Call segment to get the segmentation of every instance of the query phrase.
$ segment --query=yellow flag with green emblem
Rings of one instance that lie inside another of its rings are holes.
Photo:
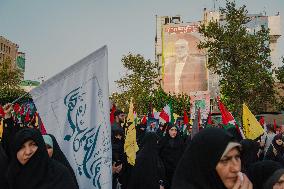
[[[127,118],[128,127],[126,133],[124,148],[124,150],[127,156],[127,160],[129,164],[134,165],[135,165],[136,153],[139,149],[139,148],[136,141],[136,130],[134,118],[134,110],[132,100],[131,101]]]
[[[253,114],[251,112],[248,107],[244,104],[243,105],[243,128],[245,133],[244,133],[247,139],[251,139],[253,140],[260,136],[264,133],[264,130]]]

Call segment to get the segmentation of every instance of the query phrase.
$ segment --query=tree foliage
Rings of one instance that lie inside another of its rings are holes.
[[[0,63],[0,103],[3,104],[10,102],[11,102],[19,97],[25,93],[20,87],[20,85],[22,74],[17,68],[13,66],[12,62],[10,59],[6,59],[6,60]]]
[[[156,111],[161,111],[166,104],[172,104],[172,108],[173,112],[181,116],[183,115],[184,111],[185,110],[188,114],[190,110],[190,97],[186,94],[175,94],[167,93],[160,87],[154,91],[154,93],[152,99],[153,106],[158,110]]]
[[[127,70],[124,76],[120,79],[116,81],[116,83],[121,91],[120,93],[118,92],[113,93],[110,98],[118,107],[127,111],[129,106],[130,100],[132,98],[136,112],[140,115],[144,115],[148,113],[150,104],[152,104],[152,107],[159,111],[167,104],[171,102],[175,113],[182,115],[183,109],[189,110],[190,104],[189,97],[186,95],[180,95],[168,94],[163,91],[159,84],[158,80],[159,76],[158,69],[158,63],[154,63],[149,60],[145,60],[140,54],[134,55],[130,54],[123,56],[122,61],[123,67]]]
[[[282,67],[280,67],[275,71],[277,79],[278,79],[280,83],[284,83],[284,65],[280,66]],[[284,64],[284,57],[282,57],[282,63]]]
[[[231,111],[235,111],[240,115],[242,104],[247,103],[251,110],[256,113],[266,110],[267,105],[275,102],[274,80],[272,76],[270,56],[269,39],[269,30],[262,26],[259,31],[249,32],[247,29],[246,25],[250,20],[247,14],[246,6],[237,7],[234,1],[232,2],[227,1],[226,7],[220,9],[221,14],[225,16],[224,22],[211,21],[208,25],[204,23],[200,28],[200,33],[204,36],[205,40],[199,43],[199,48],[207,50],[208,56],[208,67],[212,72],[217,73],[220,77],[220,90],[222,99]]]
[[[284,65],[280,66],[282,67],[280,67],[276,70],[275,71],[276,76],[278,80],[278,82],[276,84],[278,92],[277,99],[278,97],[278,104],[277,102],[278,108],[279,109],[283,111],[284,109],[284,94],[283,96],[284,92]],[[284,64],[284,57],[282,57],[282,63]]]
[[[123,66],[126,70],[125,75],[121,78],[119,80],[115,81],[122,93],[115,92],[111,97],[111,98],[118,106],[122,108],[127,109],[129,104],[130,99],[133,98],[134,107],[138,113],[144,112],[147,107],[148,98],[153,94],[154,88],[157,84],[158,72],[158,63],[153,63],[149,60],[145,60],[140,54],[134,55],[130,54],[123,56],[122,61]]]

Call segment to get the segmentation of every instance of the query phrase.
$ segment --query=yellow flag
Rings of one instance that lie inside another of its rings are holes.
[[[128,127],[127,131],[126,132],[125,142],[124,146],[124,150],[127,156],[127,160],[129,164],[134,165],[135,165],[136,153],[139,149],[136,140],[136,129],[134,119],[134,110],[132,100],[131,101],[129,109],[129,112],[127,118],[127,122],[130,123],[131,123]]]
[[[253,114],[251,112],[245,104],[243,104],[243,126],[246,138],[254,140],[255,139],[264,133],[264,130]]]
[[[175,120],[177,120],[178,117],[181,117],[175,113],[173,113],[174,119]]]
[[[4,126],[3,119],[0,118],[0,142],[2,140],[3,130]]]
[[[190,119],[189,124],[192,125],[193,125],[193,121],[194,120]]]

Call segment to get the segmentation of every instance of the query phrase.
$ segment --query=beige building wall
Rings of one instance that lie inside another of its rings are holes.
[[[280,15],[275,15],[277,16],[269,16],[268,19],[268,28],[270,29],[269,33],[270,37],[270,42],[271,56],[271,60],[273,64],[272,69],[274,69],[282,66],[278,55],[277,42],[279,38],[281,35],[281,28]]]
[[[19,46],[16,44],[10,41],[2,36],[0,36],[0,63],[4,61],[6,58],[10,58],[12,61],[14,66],[16,66],[16,59]]]

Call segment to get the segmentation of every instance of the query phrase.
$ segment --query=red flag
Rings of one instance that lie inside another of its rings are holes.
[[[144,115],[141,121],[141,124],[146,124],[147,123],[147,119],[146,115]]]
[[[234,121],[235,123],[234,117],[232,115],[227,109],[222,102],[221,102],[219,97],[217,97],[219,107],[220,113],[221,111],[222,120],[223,124],[227,125],[228,123]]]
[[[25,122],[29,122],[30,120],[30,110],[29,108],[25,116]]]
[[[5,116],[5,113],[3,108],[0,104],[0,116],[3,117]]]
[[[184,114],[183,118],[184,124],[189,124],[189,119],[187,115],[187,113],[184,109]]]
[[[262,126],[263,126],[265,122],[264,117],[265,116],[261,116],[259,120],[259,122],[261,125]]]
[[[115,119],[114,112],[115,114],[116,108],[115,104],[113,104],[112,107],[110,115],[110,121],[111,125],[114,123]]]
[[[236,122],[233,116],[232,115],[227,109],[221,101],[219,97],[219,96],[217,97],[219,109],[221,113],[222,119],[223,124],[226,125],[229,123],[233,125],[235,125],[236,129],[238,130],[241,135],[241,136],[244,140],[245,138],[243,131],[239,127]]]
[[[16,103],[13,108],[15,113],[18,114],[20,111],[20,105],[17,103]]]
[[[276,133],[277,127],[276,120],[274,118],[274,130]]]
[[[209,112],[207,120],[207,124],[211,125],[214,124],[213,120],[212,119],[211,112]]]
[[[21,106],[20,115],[23,115],[25,111],[25,105],[24,104]]]

